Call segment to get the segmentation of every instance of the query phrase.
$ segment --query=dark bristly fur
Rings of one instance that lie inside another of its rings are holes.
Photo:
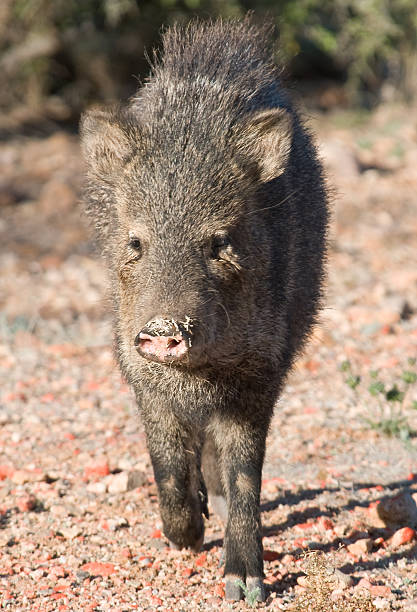
[[[237,579],[246,580],[248,588],[259,587],[259,600],[264,598],[259,502],[265,440],[274,405],[291,366],[312,327],[320,303],[327,220],[327,199],[322,170],[312,140],[280,83],[278,68],[272,64],[269,31],[246,19],[241,22],[193,22],[185,28],[171,28],[164,33],[162,59],[156,59],[151,76],[127,106],[108,110],[91,110],[84,115],[81,126],[83,148],[88,165],[87,209],[97,228],[97,236],[108,262],[115,310],[115,331],[120,367],[134,389],[143,419],[156,479],[165,534],[175,546],[197,548],[202,545],[207,498],[202,472],[210,494],[217,503],[223,494],[227,503],[225,550],[226,598],[237,599],[242,595]],[[148,322],[158,320],[190,322],[191,345],[184,360],[169,364],[147,360],[135,350],[134,339]]]

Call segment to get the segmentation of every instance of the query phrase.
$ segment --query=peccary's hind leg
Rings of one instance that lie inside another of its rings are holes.
[[[200,471],[200,453],[199,442],[190,436],[173,414],[171,410],[147,410],[142,408],[143,419],[147,436],[147,440],[158,491],[160,510],[164,533],[174,547],[179,549],[188,547],[196,551],[200,549],[203,543],[204,535],[204,525],[202,514],[208,515],[207,506],[207,495]]]
[[[224,417],[218,424],[215,432],[216,440],[221,452],[221,465],[226,491],[228,510],[228,517],[225,535],[225,599],[238,600],[244,595],[238,581],[246,582],[247,589],[252,592],[256,590],[256,601],[265,601],[265,589],[263,583],[263,552],[261,534],[260,509],[259,510],[262,466],[264,457],[266,436],[269,419],[250,420],[236,413],[231,418]]]
[[[202,469],[208,493],[210,505],[214,511],[221,519],[225,524],[227,520],[227,508],[226,495],[222,481],[220,457],[216,443],[211,432],[207,432],[202,453]]]

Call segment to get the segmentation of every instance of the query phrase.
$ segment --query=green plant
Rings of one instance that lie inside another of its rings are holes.
[[[136,82],[132,75],[144,77],[149,68],[142,55],[159,41],[159,28],[175,21],[184,22],[194,17],[242,17],[247,10],[253,10],[256,19],[261,19],[266,15],[278,25],[280,56],[298,78],[313,73],[324,76],[332,75],[345,84],[351,101],[368,105],[378,101],[385,82],[391,83],[391,91],[401,91],[411,99],[416,93],[417,14],[413,0],[287,0],[1,0],[0,5],[0,67],[9,85],[0,94],[0,109],[10,109],[19,103],[39,107],[48,101],[63,113],[77,113],[91,101],[107,101],[125,97],[135,90]],[[402,156],[399,147],[392,154]]]
[[[245,597],[245,599],[249,606],[254,607],[256,606],[257,602],[258,595],[260,594],[260,590],[258,586],[254,589],[250,591],[242,580],[238,580],[237,579],[236,584],[238,584],[242,590]]]
[[[395,437],[408,441],[415,433],[408,422],[406,412],[408,408],[417,409],[417,403],[414,399],[408,403],[409,392],[417,380],[417,372],[409,368],[415,365],[416,359],[410,358],[408,362],[408,367],[400,372],[397,380],[387,386],[380,378],[378,370],[370,370],[369,375],[370,381],[367,386],[367,390],[372,398],[376,401],[378,409],[378,418],[364,417],[364,421],[372,428],[388,436]],[[359,385],[363,382],[360,376],[353,373],[351,362],[347,360],[341,363],[340,369],[347,377],[343,380],[352,389],[359,401]]]

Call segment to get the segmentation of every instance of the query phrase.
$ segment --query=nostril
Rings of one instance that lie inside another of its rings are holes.
[[[191,347],[192,325],[187,317],[185,323],[180,321],[177,322],[172,319],[160,319],[158,318],[148,322],[137,335],[134,341],[134,345],[136,349],[141,356],[154,361],[167,362],[171,363],[175,361],[183,360],[188,353]]]
[[[135,348],[142,356],[152,360],[163,361],[174,361],[184,358],[188,350],[188,345],[184,338],[180,335],[173,336],[151,335],[142,330],[135,338]]]

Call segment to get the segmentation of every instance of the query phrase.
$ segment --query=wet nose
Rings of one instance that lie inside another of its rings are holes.
[[[141,356],[153,361],[174,363],[173,362],[182,360],[187,354],[191,345],[191,326],[188,319],[185,327],[183,322],[177,322],[172,319],[167,319],[157,318],[148,322],[139,333],[136,337],[134,342],[136,349]]]

